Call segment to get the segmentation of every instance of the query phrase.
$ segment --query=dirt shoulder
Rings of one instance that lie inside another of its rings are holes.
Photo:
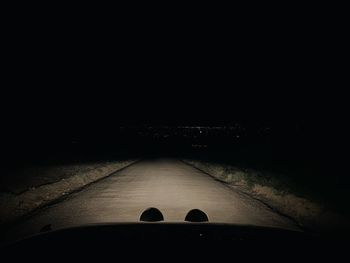
[[[349,226],[347,218],[332,210],[322,204],[311,199],[306,196],[301,196],[292,189],[288,184],[288,180],[281,180],[281,178],[270,173],[266,173],[253,170],[241,169],[237,167],[193,160],[183,160],[187,163],[207,173],[218,180],[243,193],[262,202],[277,212],[290,218],[299,224],[302,228],[314,231],[331,231],[348,228]]]
[[[125,160],[123,161],[118,161],[98,163],[67,165],[61,165],[42,167],[33,167],[25,169],[14,175],[12,179],[6,184],[2,184],[0,192],[0,224],[9,223],[37,209],[53,202],[58,199],[78,190],[89,184],[101,179],[135,162],[135,160]]]

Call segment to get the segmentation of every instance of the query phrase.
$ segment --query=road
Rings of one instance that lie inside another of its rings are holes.
[[[227,223],[280,227],[291,229],[297,229],[294,223],[273,211],[260,202],[238,192],[197,169],[178,160],[170,159],[156,159],[154,160],[140,161],[100,181],[93,184],[78,192],[71,195],[63,201],[48,207],[9,230],[10,235],[17,238],[37,233],[44,226],[50,224],[55,229],[93,223],[128,222],[137,222],[143,210],[149,207],[155,207],[161,210],[166,222],[183,222],[187,212],[195,207],[206,212],[210,222]]]

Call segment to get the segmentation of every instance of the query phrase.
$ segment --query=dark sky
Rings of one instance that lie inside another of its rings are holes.
[[[54,65],[48,64],[46,69],[44,64],[35,70],[28,68],[13,75],[12,87],[3,98],[2,112],[4,116],[3,120],[10,132],[24,134],[29,130],[40,133],[43,131],[56,136],[67,133],[98,133],[102,130],[121,125],[147,124],[184,125],[225,125],[237,122],[255,123],[260,122],[287,123],[292,122],[311,124],[332,121],[342,116],[342,102],[334,99],[334,92],[320,87],[331,87],[329,81],[322,76],[322,72],[310,72],[307,77],[297,75],[291,71],[291,66],[284,71],[275,66],[273,70],[267,70],[263,67],[256,69],[250,68],[243,72],[236,69],[223,73],[227,66],[215,67],[196,67],[187,76],[176,72],[174,68],[184,68],[186,63],[170,65],[165,71],[160,64],[155,70],[145,67],[141,69],[132,68],[127,73],[117,70],[106,73],[110,66],[96,66],[97,62],[91,62],[90,66],[81,64],[70,71],[74,72],[70,75],[60,71],[71,67],[68,62]]]
[[[198,125],[223,125],[238,122],[254,123],[261,122],[286,123],[295,122],[317,127],[324,122],[342,120],[343,110],[335,90],[340,84],[340,76],[344,70],[333,60],[338,56],[339,46],[330,44],[338,39],[335,31],[328,28],[325,24],[316,26],[312,23],[281,23],[267,19],[265,23],[249,23],[245,20],[237,24],[215,27],[209,24],[193,27],[188,24],[172,24],[168,26],[160,22],[133,24],[126,21],[117,30],[112,26],[97,27],[89,23],[61,23],[57,20],[47,23],[33,18],[23,23],[13,19],[8,21],[5,66],[6,86],[1,105],[2,121],[6,134],[12,138],[25,138],[34,135],[54,138],[74,134],[85,134],[100,136],[102,130],[121,125],[142,124]]]

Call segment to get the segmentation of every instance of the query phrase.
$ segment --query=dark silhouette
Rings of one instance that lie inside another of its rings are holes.
[[[192,222],[208,222],[209,220],[206,214],[202,211],[198,209],[191,209],[187,214],[185,218],[185,221]]]
[[[159,210],[156,208],[148,208],[141,214],[140,221],[152,222],[163,221],[164,221],[164,219],[163,215],[160,210]]]

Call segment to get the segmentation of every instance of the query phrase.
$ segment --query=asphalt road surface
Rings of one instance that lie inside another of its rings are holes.
[[[48,207],[10,229],[9,232],[15,239],[39,232],[42,227],[49,224],[55,229],[94,223],[129,222],[138,222],[141,214],[146,208],[155,207],[161,210],[166,222],[183,222],[187,212],[194,208],[200,209],[206,212],[210,222],[223,223],[244,224],[279,227],[291,229],[299,229],[292,221],[276,213],[260,202],[238,192],[197,169],[178,160],[168,159],[158,159],[138,162],[100,181],[93,184],[78,192],[73,194],[63,201]]]

